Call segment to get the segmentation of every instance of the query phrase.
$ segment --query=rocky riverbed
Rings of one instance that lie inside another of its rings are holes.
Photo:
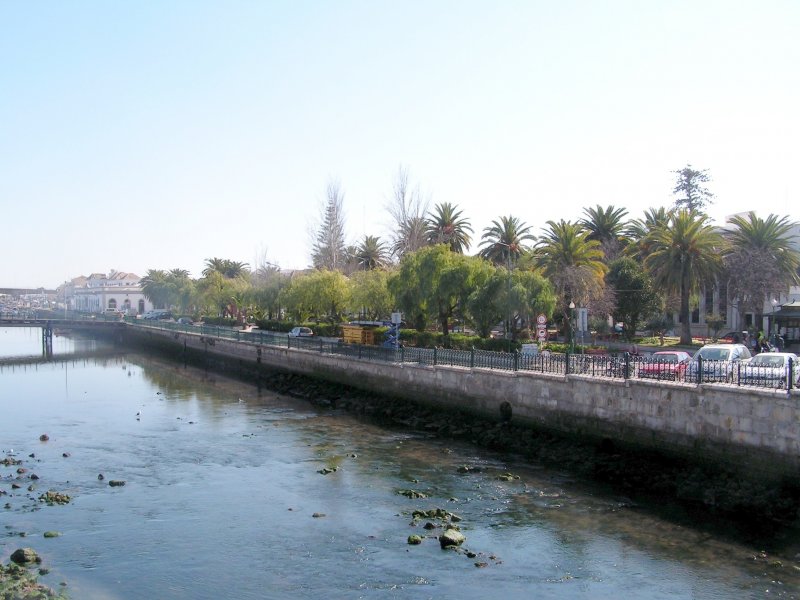
[[[518,454],[535,463],[567,470],[576,475],[609,485],[617,493],[648,504],[653,510],[666,510],[692,520],[717,521],[724,529],[729,522],[746,535],[751,530],[759,536],[787,528],[796,528],[800,522],[800,482],[787,480],[774,484],[745,479],[732,471],[715,466],[616,444],[610,440],[588,440],[562,435],[503,420],[493,421],[461,411],[445,410],[420,403],[367,393],[358,389],[322,381],[290,373],[276,372],[259,379],[260,384],[283,394],[307,400],[317,405],[344,410],[383,425],[423,431],[445,438],[464,440],[481,447]]]

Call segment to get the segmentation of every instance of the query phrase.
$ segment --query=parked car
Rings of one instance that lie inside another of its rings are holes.
[[[643,378],[649,378],[675,380],[683,380],[685,376],[686,370],[691,357],[686,351],[658,351],[653,354],[642,362],[639,366],[638,371],[638,377]]]
[[[737,367],[741,364],[746,364],[752,357],[748,348],[742,344],[710,344],[702,347],[695,353],[688,365],[686,372],[686,377],[691,380],[696,381],[701,374],[703,382],[717,381],[733,382]],[[700,366],[702,358],[702,371]]]
[[[192,319],[188,317],[181,317],[175,321],[179,324],[186,325],[192,325],[193,323]]]
[[[785,388],[788,381],[791,363],[792,383],[793,387],[800,385],[800,359],[794,353],[769,352],[758,354],[740,368],[739,377],[740,383],[747,385],[755,385],[759,386]]]
[[[312,337],[314,334],[312,329],[308,327],[294,327],[289,333],[289,337]]]

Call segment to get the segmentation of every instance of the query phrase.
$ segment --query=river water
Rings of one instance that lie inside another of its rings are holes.
[[[56,336],[52,362],[37,363],[42,341],[38,329],[0,329],[0,458],[12,453],[28,471],[17,476],[17,466],[0,467],[0,557],[4,563],[19,546],[34,547],[50,572],[39,580],[57,589],[62,582],[73,599],[368,598],[614,598],[659,599],[800,598],[800,544],[795,540],[766,540],[757,546],[658,517],[655,512],[562,473],[421,433],[383,429],[337,411],[325,410],[201,370],[132,353],[121,354],[97,342]],[[441,550],[434,531],[412,524],[411,511],[438,507],[459,515],[466,541],[460,551]],[[36,500],[47,489],[69,494],[70,504],[50,506]],[[413,500],[397,493],[410,488],[429,496]],[[419,546],[406,544],[409,534],[427,536]],[[506,471],[520,477],[511,481],[497,479]],[[457,469],[464,464],[478,468],[464,475]],[[59,537],[43,538],[44,531],[59,531]],[[111,479],[125,481],[125,486],[109,487]]]

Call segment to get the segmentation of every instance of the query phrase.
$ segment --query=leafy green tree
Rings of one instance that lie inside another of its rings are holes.
[[[315,271],[292,278],[287,286],[281,293],[282,302],[288,311],[299,321],[304,321],[311,317],[318,321],[339,322],[349,301],[349,288],[347,279],[340,271],[320,270]]]
[[[680,210],[685,209],[692,211],[703,211],[707,204],[712,204],[714,195],[702,185],[711,181],[707,170],[699,170],[693,169],[691,165],[687,164],[684,168],[673,172],[676,176],[676,183],[673,193],[676,197],[675,202],[675,208]]]
[[[228,278],[218,271],[209,271],[207,275],[197,282],[197,286],[199,294],[199,300],[207,313],[224,317],[233,315],[231,309],[231,300],[238,294],[246,293],[249,289],[251,284],[245,277]]]
[[[538,314],[544,314],[548,319],[552,316],[557,304],[557,300],[551,283],[540,274],[532,271],[515,270],[512,274],[511,303],[512,309],[516,316],[512,321],[512,337],[516,340],[517,334],[514,324],[524,320],[529,329]]]
[[[660,309],[660,297],[653,287],[651,277],[640,263],[629,257],[622,257],[611,263],[606,278],[606,283],[615,291],[615,309],[613,314],[614,322],[623,322],[623,336],[629,339],[633,338],[641,320],[651,316]]]
[[[473,231],[468,220],[461,217],[461,211],[456,209],[455,205],[445,202],[436,205],[427,218],[427,232],[429,244],[446,244],[451,251],[462,254],[469,248]]]
[[[484,338],[489,338],[492,328],[503,319],[507,318],[510,308],[508,297],[508,284],[509,280],[507,270],[500,268],[490,268],[486,272],[476,275],[476,279],[479,279],[473,291],[468,295],[466,303],[466,313],[469,320],[478,335]],[[487,267],[491,266],[486,262]]]
[[[444,244],[437,244],[404,256],[400,263],[398,274],[390,280],[390,289],[395,297],[396,304],[406,316],[420,331],[424,329],[429,319],[435,319],[439,324],[444,335],[449,335],[449,323],[456,310],[466,304],[466,300],[473,288],[475,274],[480,268],[479,258],[466,256],[453,252]]]
[[[258,313],[260,318],[265,317],[269,319],[275,318],[279,318],[281,313],[280,295],[281,289],[288,283],[288,276],[281,272],[279,268],[272,268],[268,269],[259,269],[253,278],[252,297],[252,302],[255,306],[254,311]]]
[[[530,233],[530,227],[516,217],[509,215],[493,221],[491,226],[484,229],[479,246],[486,246],[478,253],[481,257],[497,265],[504,265],[508,263],[514,263],[528,249],[523,242],[535,240],[535,236]]]
[[[591,240],[597,240],[603,250],[607,261],[613,261],[619,254],[625,242],[624,232],[626,224],[624,219],[628,212],[623,208],[616,208],[611,205],[605,208],[598,205],[594,208],[585,208],[583,212],[587,216],[579,222],[589,233],[587,238]]]
[[[375,269],[368,271],[359,271],[352,274],[349,279],[350,289],[350,300],[349,305],[352,313],[361,313],[366,319],[375,320],[387,318],[393,309],[393,298],[388,286],[389,274],[386,270]]]
[[[196,291],[196,287],[195,282],[191,279],[187,270],[175,268],[169,271],[166,276],[166,281],[168,289],[169,304],[177,308],[182,313],[188,313],[195,303]]]
[[[722,268],[722,255],[724,240],[717,230],[708,223],[708,217],[698,212],[683,209],[671,213],[667,226],[655,228],[648,236],[649,254],[645,259],[645,266],[653,276],[655,284],[667,292],[676,294],[680,298],[681,344],[691,344],[690,308],[690,296],[700,291],[704,285],[712,285]]]
[[[725,261],[728,273],[728,293],[739,300],[740,312],[754,312],[757,324],[763,321],[763,306],[773,298],[777,298],[791,286],[799,283],[800,254],[797,250],[797,232],[800,224],[772,214],[765,219],[758,218],[753,211],[744,216],[739,215],[728,220],[733,229],[725,230],[724,235],[730,246]]]

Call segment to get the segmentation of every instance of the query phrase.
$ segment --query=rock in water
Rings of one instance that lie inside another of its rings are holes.
[[[109,486],[113,487],[117,487],[124,486],[126,482],[123,480],[110,480],[109,482]]]
[[[41,559],[35,551],[31,548],[20,548],[10,555],[10,559],[14,562],[18,564],[36,563],[41,562]]]
[[[458,530],[450,528],[445,530],[439,538],[439,541],[442,548],[454,547],[459,546],[466,540],[465,536]]]

